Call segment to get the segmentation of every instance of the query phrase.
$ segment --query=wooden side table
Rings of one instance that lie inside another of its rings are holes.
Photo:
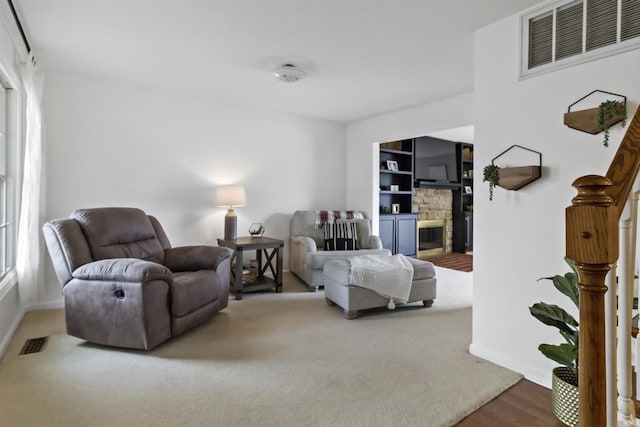
[[[268,289],[275,287],[277,293],[282,292],[282,277],[284,241],[267,237],[239,237],[233,240],[218,239],[218,245],[232,249],[233,253],[231,262],[232,266],[231,277],[231,287],[235,295],[236,300],[242,300],[244,292],[249,292]],[[249,283],[244,283],[243,276],[243,269],[244,251],[256,250],[257,272],[255,280]],[[272,279],[264,275],[269,268],[274,278]]]

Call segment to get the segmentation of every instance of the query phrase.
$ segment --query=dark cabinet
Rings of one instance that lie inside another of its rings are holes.
[[[457,150],[459,165],[458,170],[460,175],[458,180],[461,184],[460,201],[460,206],[464,212],[471,212],[473,209],[473,172],[474,174],[473,165],[473,145],[465,143],[458,143]]]
[[[466,218],[466,250],[468,251],[472,251],[473,247],[473,212],[465,212]]]
[[[379,219],[379,235],[382,241],[383,247],[390,250],[394,254],[402,254],[406,256],[415,257],[417,252],[417,215],[411,214],[402,214],[398,215],[381,215]]]
[[[458,169],[460,185],[459,189],[454,190],[453,215],[453,251],[462,253],[473,250],[473,201],[474,193],[473,185],[474,163],[473,161],[474,155],[473,145],[466,143],[458,143],[456,153],[457,153],[459,169]]]

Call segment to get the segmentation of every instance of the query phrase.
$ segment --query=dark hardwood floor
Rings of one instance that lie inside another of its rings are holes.
[[[475,412],[456,425],[459,427],[561,427],[565,426],[553,415],[550,390],[527,380],[521,381]]]

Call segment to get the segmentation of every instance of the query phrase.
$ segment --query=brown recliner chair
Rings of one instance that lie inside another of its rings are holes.
[[[189,246],[173,248],[157,219],[136,208],[98,208],[77,210],[67,219],[52,220],[44,224],[43,232],[57,276],[63,288],[67,333],[90,342],[112,346],[150,350],[168,339],[183,333],[207,320],[228,304],[231,250],[222,247],[204,246]]]

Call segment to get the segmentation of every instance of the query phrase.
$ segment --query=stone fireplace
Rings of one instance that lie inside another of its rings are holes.
[[[414,188],[413,208],[413,212],[418,215],[418,236],[420,236],[420,221],[441,221],[442,225],[440,226],[443,234],[444,246],[444,252],[448,253],[452,252],[453,242],[453,191],[449,189],[425,188]],[[436,231],[428,231],[429,235]],[[420,249],[420,240],[418,244]]]

